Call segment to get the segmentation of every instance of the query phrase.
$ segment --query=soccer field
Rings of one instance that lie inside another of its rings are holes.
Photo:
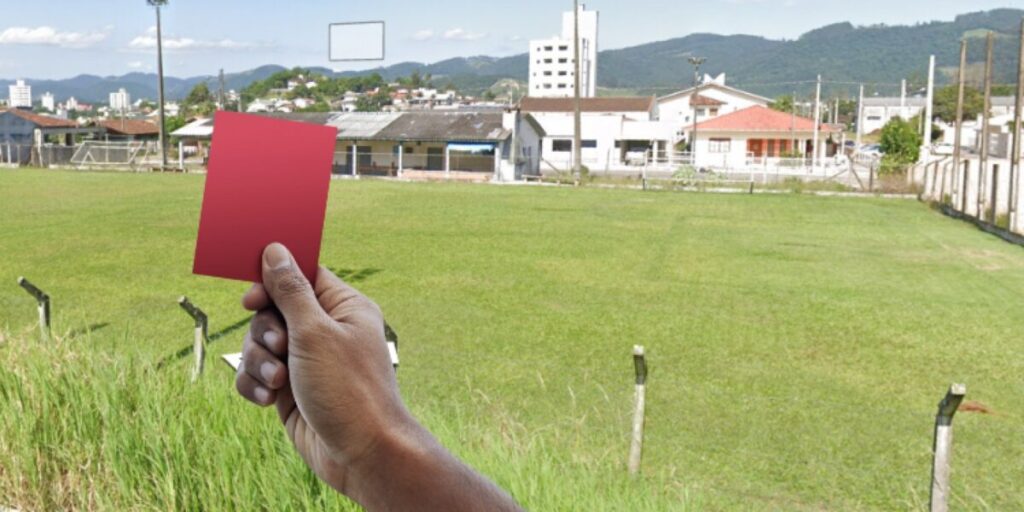
[[[1024,510],[1024,365],[1020,327],[1024,322],[1024,250],[946,218],[913,201],[781,195],[724,195],[532,187],[337,181],[332,184],[321,262],[345,276],[380,305],[402,340],[399,382],[409,406],[447,445],[535,510],[922,510],[928,499],[935,406],[953,381],[968,384],[968,398],[991,411],[956,416],[951,503],[954,509]],[[291,451],[272,412],[255,410],[235,395],[231,369],[212,359],[199,385],[188,384],[190,358],[174,356],[191,345],[191,322],[175,302],[183,294],[209,313],[212,355],[239,351],[247,316],[238,302],[247,285],[191,276],[191,264],[204,180],[201,176],[0,170],[0,505],[25,509],[349,509],[351,505],[314,481]],[[632,408],[634,343],[648,349],[647,434],[641,478],[625,476]],[[38,342],[34,301],[15,284],[22,274],[53,295],[55,343]]]

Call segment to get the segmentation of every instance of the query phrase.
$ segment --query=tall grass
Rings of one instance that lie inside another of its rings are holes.
[[[112,355],[105,350],[105,342],[86,336],[41,343],[33,337],[4,335],[0,348],[0,504],[26,510],[353,510],[359,508],[317,480],[294,453],[272,411],[255,409],[234,394],[231,372],[223,365],[212,366],[198,384],[190,384],[183,363],[161,368],[151,362]],[[538,510],[685,510],[697,503],[687,492],[656,477],[635,481],[623,475],[619,453],[598,456],[560,451],[501,412],[482,419],[463,407],[446,407],[441,402],[417,406],[416,414],[454,451],[509,490],[528,507]]]

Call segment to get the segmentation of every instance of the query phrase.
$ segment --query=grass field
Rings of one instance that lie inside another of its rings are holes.
[[[910,201],[825,198],[800,195],[716,195],[612,190],[345,181],[332,185],[322,259],[379,302],[401,338],[400,385],[411,408],[451,448],[536,510],[921,510],[928,499],[933,422],[937,402],[952,381],[967,383],[970,398],[987,406],[993,414],[960,414],[955,423],[953,506],[960,510],[1024,509],[1024,370],[1020,330],[1024,317],[1024,252]],[[189,360],[174,357],[191,342],[191,322],[174,302],[185,293],[210,314],[213,354],[238,351],[247,316],[238,303],[246,285],[190,276],[203,177],[0,170],[0,504],[27,509],[349,510],[350,505],[319,485],[292,454],[271,412],[252,409],[234,394],[232,371],[214,360],[199,385],[188,385]],[[624,476],[630,424],[633,344],[645,344],[649,353],[647,439],[642,478]],[[52,294],[58,343],[37,342],[34,301],[14,284],[24,274]]]

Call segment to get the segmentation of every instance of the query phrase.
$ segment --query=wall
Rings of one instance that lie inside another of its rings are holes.
[[[699,95],[724,102],[726,104],[719,107],[718,116],[702,116],[697,122],[704,121],[756,105],[767,106],[766,102],[713,85],[702,87]],[[681,95],[658,100],[656,118],[662,121],[670,121],[683,125],[692,124],[692,109],[690,105],[691,93]]]
[[[946,198],[955,210],[991,223],[991,208],[993,185],[995,186],[996,215],[998,219],[1009,214],[1011,185],[1010,174],[1011,162],[1006,159],[989,159],[985,167],[986,171],[982,175],[980,161],[976,156],[972,155],[964,159],[958,170],[949,157],[929,164],[919,164],[912,175],[916,184],[923,186],[922,199],[933,201],[942,201]],[[1024,233],[1024,221],[1017,213],[1012,220],[1011,230],[1017,233]],[[1024,203],[1021,199],[1024,189],[1018,179],[1015,209],[1019,212]],[[979,208],[979,189],[982,193],[982,201]],[[963,184],[965,175],[967,185],[965,190]],[[964,209],[964,199],[966,199],[966,209]],[[965,195],[960,192],[966,190]]]

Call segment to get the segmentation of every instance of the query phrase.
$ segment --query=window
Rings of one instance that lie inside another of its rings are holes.
[[[567,72],[565,71],[559,71],[559,76],[567,76]]]
[[[544,71],[544,76],[552,76],[552,72],[550,71]]]
[[[696,114],[698,117],[703,116],[705,116],[706,112],[707,111],[703,108],[699,108],[697,109],[696,110]]]
[[[552,88],[552,84],[548,83],[546,83],[543,85],[545,89],[550,89]]]
[[[709,152],[714,153],[729,153],[731,149],[731,139],[727,138],[711,138],[709,144]]]
[[[568,152],[572,151],[572,140],[562,139],[557,139],[552,141],[552,152]]]
[[[596,149],[597,147],[597,141],[595,140],[582,140],[581,143],[581,148],[586,149]]]
[[[714,108],[710,109],[710,115],[713,116],[717,116],[719,112],[719,109],[717,108]]]
[[[559,63],[561,63],[563,64],[568,62],[568,59],[564,58],[560,58],[562,59],[559,59]]]
[[[568,50],[568,46],[566,45],[561,45],[563,46],[559,46],[559,50],[562,51],[566,51]]]
[[[882,119],[881,116],[868,116],[867,119],[869,121],[879,121]]]
[[[545,46],[544,49],[544,51],[553,51],[553,46]]]
[[[548,58],[550,59],[544,59],[544,63],[547,64],[551,64],[553,62],[552,59]]]

